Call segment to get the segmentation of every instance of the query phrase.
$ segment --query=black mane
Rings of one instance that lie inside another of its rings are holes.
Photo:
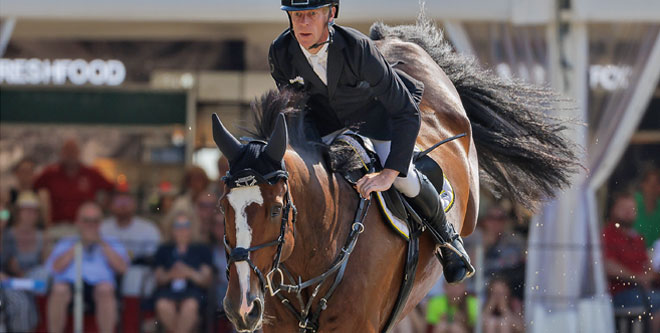
[[[268,91],[251,103],[252,122],[253,128],[243,128],[247,133],[257,139],[265,141],[269,139],[275,126],[278,115],[281,113],[286,116],[289,136],[292,143],[298,143],[304,134],[305,130],[303,126],[304,110],[306,102],[306,97],[303,93],[289,89],[285,89],[280,91],[272,89]]]

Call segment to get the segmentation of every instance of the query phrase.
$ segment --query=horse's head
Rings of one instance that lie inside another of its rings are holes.
[[[284,160],[287,144],[287,130],[284,116],[280,115],[268,142],[253,141],[243,145],[227,131],[216,115],[213,115],[213,137],[218,147],[229,162],[229,171],[223,179],[225,184],[224,194],[220,200],[220,206],[225,212],[225,246],[228,253],[229,285],[223,303],[226,314],[239,332],[252,331],[261,328],[264,312],[264,295],[267,289],[271,289],[270,284],[271,277],[276,271],[280,262],[286,260],[293,250],[293,220],[296,212],[289,193],[288,174],[285,169]]]

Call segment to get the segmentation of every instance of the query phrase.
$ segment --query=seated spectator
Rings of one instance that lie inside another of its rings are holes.
[[[636,205],[634,196],[629,193],[621,193],[614,196],[609,217],[609,222],[603,231],[603,244],[604,264],[615,308],[644,307],[657,319],[660,314],[660,290],[654,288],[653,283],[657,280],[658,274],[650,270],[651,265],[643,238],[633,227],[636,216]],[[652,320],[652,332],[660,332],[660,320]]]
[[[500,277],[496,277],[489,282],[488,294],[485,306],[482,313],[483,317],[483,332],[487,333],[500,332],[524,332],[524,327],[522,302],[516,298],[511,296],[511,291],[506,279]]]
[[[25,191],[19,194],[15,203],[17,215],[14,220],[14,226],[2,234],[2,253],[5,277],[30,278],[31,271],[37,269],[42,263],[44,247],[44,241],[42,232],[36,228],[40,217],[40,204],[36,194],[30,191]],[[13,332],[25,332],[32,331],[37,327],[38,315],[33,294],[29,291],[3,288],[3,296],[5,303],[9,330]]]
[[[512,225],[511,221],[503,209],[498,206],[493,206],[487,210],[485,217],[479,223],[483,231],[482,236],[485,255],[483,268],[486,280],[496,276],[504,277],[509,284],[518,287],[514,291],[516,297],[522,300],[522,292],[525,276],[524,270],[525,260],[525,251],[526,247],[524,239],[511,230]]]
[[[636,230],[640,233],[644,240],[647,247],[652,247],[655,241],[660,238],[660,171],[657,169],[647,169],[642,176],[640,184],[640,191],[635,193],[635,198],[637,210],[637,215],[634,226]]]
[[[216,213],[213,217],[214,222],[211,243],[213,247],[212,251],[214,268],[216,278],[214,282],[216,304],[218,309],[223,310],[223,306],[222,304],[228,288],[228,281],[226,272],[227,268],[227,261],[224,243],[224,215],[220,213]],[[218,332],[233,332],[232,325],[227,318],[224,316],[215,321],[218,326]]]
[[[212,257],[210,249],[205,245],[192,243],[192,227],[191,216],[185,213],[175,212],[170,229],[172,241],[159,247],[154,262],[156,282],[158,286],[154,296],[157,317],[167,332],[192,332],[199,321],[199,311],[207,294],[207,290],[212,282]]]
[[[212,241],[213,230],[217,214],[218,197],[214,194],[210,192],[206,192],[201,194],[195,202],[195,219],[198,224],[200,238],[199,241],[207,244]]]
[[[204,169],[198,166],[190,166],[185,171],[182,189],[183,193],[176,198],[171,209],[174,212],[186,211],[190,212],[194,211],[194,205],[201,195],[206,193],[209,191],[210,181]]]
[[[467,294],[465,283],[453,284],[449,284],[445,282],[444,288],[445,294],[436,296],[429,299],[427,306],[426,315],[427,322],[433,326],[432,332],[442,333],[446,332],[455,333],[472,332],[477,322],[478,302],[476,297]]]
[[[97,170],[84,165],[80,160],[78,143],[73,140],[67,140],[61,150],[60,159],[58,163],[48,166],[36,179],[34,185],[35,190],[45,189],[48,194],[51,213],[50,220],[59,227],[54,229],[55,237],[69,233],[66,226],[75,219],[78,208],[83,202],[96,200],[99,192],[109,192],[113,190],[113,184],[107,180]]]
[[[47,198],[47,193],[37,193],[33,188],[35,173],[35,168],[36,164],[31,158],[23,158],[14,166],[13,171],[15,182],[13,186],[9,189],[10,205],[14,208],[20,194],[24,192],[32,192],[39,197],[40,205],[42,212],[42,217],[47,226],[50,222],[45,219],[50,216]]]
[[[150,262],[160,243],[161,238],[160,231],[153,222],[135,215],[137,205],[134,197],[129,193],[125,191],[123,192],[116,192],[111,203],[111,211],[112,215],[103,221],[101,225],[101,235],[119,240],[124,246],[133,262]]]
[[[214,215],[213,236],[212,242],[213,246],[213,261],[214,267],[217,273],[216,286],[217,293],[216,294],[218,301],[223,301],[228,285],[227,274],[226,276],[227,262],[226,251],[224,245],[224,215],[218,213]]]
[[[80,236],[66,238],[59,241],[47,261],[47,265],[53,276],[53,283],[48,301],[48,326],[50,332],[62,332],[66,324],[67,309],[72,300],[73,286],[76,280],[75,253],[76,244],[81,243],[82,247],[82,275],[85,303],[94,305],[96,309],[96,320],[100,332],[113,332],[117,321],[116,276],[126,271],[129,261],[128,254],[120,242],[101,236],[100,231],[100,223],[102,219],[102,211],[98,204],[92,202],[82,203],[79,208],[75,224],[78,229]]]

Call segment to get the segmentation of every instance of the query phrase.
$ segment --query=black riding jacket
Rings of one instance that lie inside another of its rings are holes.
[[[418,106],[423,90],[423,84],[402,72],[395,71],[369,38],[355,29],[333,25],[333,39],[328,48],[327,77],[327,87],[314,71],[302,51],[292,32],[288,29],[272,42],[269,52],[269,62],[272,75],[279,89],[289,86],[302,87],[309,95],[308,107],[312,118],[322,136],[343,128],[357,129],[360,134],[378,140],[391,140],[391,150],[384,167],[398,171],[401,176],[406,176],[412,156],[415,143],[420,127],[420,118]]]

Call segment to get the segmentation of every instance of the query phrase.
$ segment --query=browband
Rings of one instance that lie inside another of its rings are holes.
[[[285,170],[277,170],[261,176],[261,174],[252,169],[248,168],[240,171],[233,175],[228,172],[222,179],[229,188],[236,188],[254,186],[266,183],[273,185],[282,179],[288,179],[288,172]]]

